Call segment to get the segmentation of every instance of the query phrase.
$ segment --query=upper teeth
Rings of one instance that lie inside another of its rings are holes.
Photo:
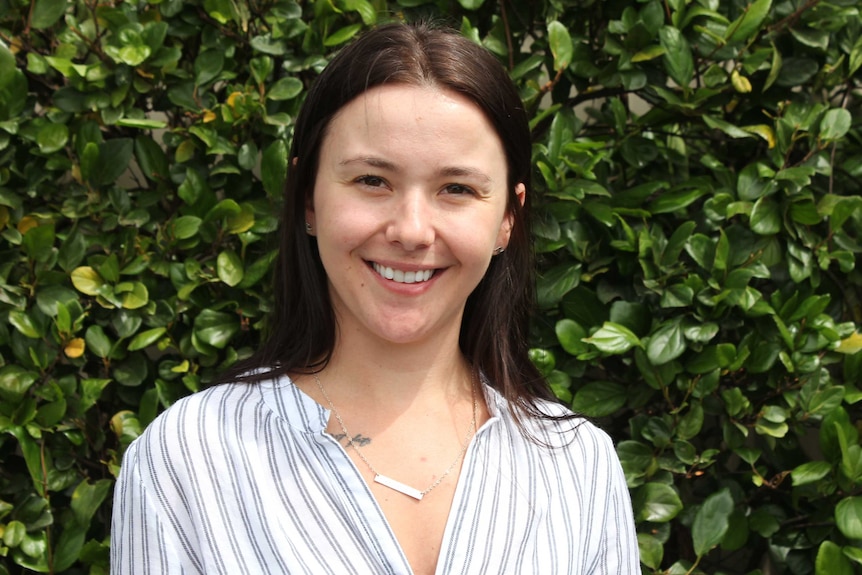
[[[386,278],[399,283],[416,283],[428,281],[433,274],[433,270],[409,271],[405,271],[399,270],[373,263],[373,268],[377,273]]]

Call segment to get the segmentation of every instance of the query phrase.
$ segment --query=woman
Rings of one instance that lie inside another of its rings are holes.
[[[528,227],[530,136],[526,117],[514,85],[493,55],[455,33],[423,25],[394,24],[371,31],[337,55],[310,90],[296,125],[286,192],[272,334],[263,347],[225,383],[180,401],[161,415],[127,451],[115,497],[112,561],[114,573],[441,573],[632,574],[640,572],[629,494],[608,436],[551,401],[547,385],[529,361],[525,337],[533,291]]]

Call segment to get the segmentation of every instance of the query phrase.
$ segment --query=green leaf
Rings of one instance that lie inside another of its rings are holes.
[[[815,575],[854,575],[854,570],[852,564],[844,554],[840,546],[828,540],[822,542],[818,550],[815,562]]]
[[[41,30],[48,28],[55,24],[63,15],[67,8],[68,4],[66,0],[34,0],[32,11],[29,21],[29,25],[34,29]]]
[[[698,188],[690,188],[688,189],[676,190],[664,193],[649,204],[648,209],[653,214],[669,213],[686,208],[709,191]]]
[[[194,61],[195,79],[195,84],[199,86],[206,84],[218,77],[224,66],[224,52],[220,49],[203,50]]]
[[[835,108],[827,111],[820,123],[819,136],[822,141],[835,141],[845,136],[850,129],[852,121],[851,113],[847,110],[842,108]]]
[[[206,182],[196,170],[192,168],[187,168],[185,174],[185,178],[179,187],[178,192],[179,197],[188,205],[194,205],[208,192],[208,187]]]
[[[844,399],[845,387],[840,385],[835,385],[824,389],[819,390],[813,394],[805,407],[807,414],[823,416],[828,414],[841,405]]]
[[[354,24],[343,27],[325,38],[324,42],[324,46],[331,47],[345,43],[356,35],[362,28],[362,24]]]
[[[665,523],[671,521],[683,509],[683,505],[676,491],[670,486],[662,483],[650,482],[640,487],[635,493],[633,504],[637,520],[658,523]]]
[[[53,245],[55,238],[55,226],[52,224],[43,224],[30,229],[23,235],[23,244],[28,256],[35,261],[42,263],[47,262],[53,253]]]
[[[782,220],[778,205],[773,201],[765,196],[756,201],[750,216],[750,224],[751,230],[760,235],[772,235],[781,231]]]
[[[133,155],[134,143],[131,138],[116,138],[99,144],[97,158],[89,171],[89,179],[92,185],[97,186],[112,184],[125,172]]]
[[[271,34],[265,34],[263,35],[254,36],[250,41],[250,45],[255,51],[275,56],[281,56],[285,54],[287,50],[285,42],[280,39],[274,39]]]
[[[244,203],[238,207],[241,209],[236,213],[228,214],[225,220],[225,229],[231,234],[239,234],[249,230],[255,225],[255,218],[254,211],[251,205]]]
[[[640,559],[643,564],[652,569],[659,569],[662,561],[664,548],[660,540],[651,535],[643,533],[638,533],[637,538],[640,555]]]
[[[120,296],[121,306],[126,309],[138,309],[146,305],[149,300],[148,290],[144,284],[140,282],[123,282],[116,285],[114,289],[116,295]]]
[[[128,346],[128,351],[134,351],[143,349],[157,342],[167,331],[165,327],[157,327],[142,332],[136,335],[131,341]]]
[[[69,132],[68,128],[65,124],[47,123],[37,132],[36,140],[40,150],[44,154],[50,154],[64,148],[69,138]]]
[[[36,339],[43,337],[42,331],[39,327],[33,320],[29,313],[21,310],[13,310],[9,312],[9,321],[15,329],[27,338]]]
[[[375,24],[377,20],[377,9],[367,0],[344,0],[343,6],[346,11],[351,11],[359,13],[363,21],[366,26],[371,26]],[[483,0],[470,0],[470,2],[474,2],[478,1],[480,6]]]
[[[825,461],[811,461],[800,465],[793,469],[791,473],[793,486],[799,486],[814,483],[819,481],[831,473],[832,469],[832,465]]]
[[[136,128],[146,130],[164,129],[168,126],[167,122],[160,120],[144,118],[135,118],[125,117],[117,120],[115,124],[122,127]]]
[[[468,10],[476,10],[481,7],[485,0],[458,0],[460,5],[464,8]]]
[[[554,61],[553,66],[555,73],[567,68],[572,60],[574,49],[572,39],[566,26],[555,19],[547,25],[549,46],[553,55]]]
[[[224,283],[232,287],[237,285],[242,281],[244,273],[243,265],[239,256],[233,250],[227,250],[220,252],[217,258],[217,273],[220,280]]]
[[[113,375],[116,381],[124,386],[131,387],[136,387],[141,385],[146,379],[148,375],[148,364],[143,353],[136,352],[129,354],[125,360],[113,364]]]
[[[556,322],[555,330],[558,340],[565,351],[570,354],[576,356],[587,351],[588,348],[582,340],[587,336],[586,330],[573,320],[565,318]]]
[[[686,440],[694,438],[700,433],[704,423],[704,411],[701,403],[697,401],[691,404],[691,407],[680,420],[676,429],[676,434],[679,439]]]
[[[6,524],[3,534],[3,543],[10,548],[17,548],[22,542],[26,533],[26,527],[21,521],[14,520]]]
[[[587,384],[576,391],[572,405],[572,410],[588,417],[604,417],[612,414],[624,406],[628,398],[626,388],[619,384],[607,381],[595,381]]]
[[[286,144],[283,140],[279,139],[272,142],[263,152],[261,163],[261,178],[265,190],[271,197],[280,198],[282,194],[287,173],[288,157],[288,152]]]
[[[862,497],[858,496],[851,496],[843,499],[838,503],[835,509],[835,519],[838,527],[842,534],[849,539],[862,540]]]
[[[538,348],[533,348],[529,350],[529,357],[534,366],[546,377],[555,369],[556,361],[554,354],[549,350]]]
[[[748,5],[741,16],[727,27],[727,33],[725,37],[728,43],[743,42],[747,40],[759,30],[770,9],[772,0],[757,0]]]
[[[665,51],[663,58],[665,69],[678,86],[687,88],[693,79],[694,71],[694,61],[689,43],[678,29],[670,26],[663,26],[659,32],[660,44]]]
[[[103,479],[91,484],[86,479],[80,483],[72,494],[71,503],[71,508],[75,518],[80,526],[85,526],[89,525],[92,518],[95,514],[110,491],[112,486],[112,481],[107,479]]]
[[[630,330],[625,326],[612,322],[606,321],[591,337],[582,340],[594,346],[604,353],[613,354],[621,354],[636,346],[641,346],[640,339]]]
[[[82,412],[88,411],[99,399],[103,390],[110,383],[111,379],[105,379],[88,378],[80,380],[81,387],[80,408]]]
[[[250,59],[250,69],[255,80],[259,84],[265,84],[274,67],[273,59],[268,56],[261,56]]]
[[[857,564],[862,565],[862,548],[857,547],[845,546],[842,550],[843,554],[852,561]]]
[[[37,380],[39,375],[16,365],[7,365],[0,368],[0,398],[13,404],[17,404],[24,395]]]
[[[646,351],[650,362],[654,365],[662,365],[677,358],[683,354],[686,348],[685,338],[680,321],[671,321],[664,324],[650,336]]]
[[[303,84],[298,78],[292,77],[285,77],[280,79],[271,86],[267,92],[267,99],[276,101],[289,100],[294,98],[302,92],[303,88]]]
[[[235,314],[230,314],[209,309],[203,309],[196,317],[194,323],[194,333],[197,338],[204,343],[218,349],[222,349],[227,346],[230,340],[240,329],[238,316]]]
[[[153,181],[167,178],[169,174],[168,161],[163,149],[150,136],[138,136],[135,140],[135,155],[142,171],[147,178]]]
[[[728,122],[708,115],[704,115],[703,120],[709,127],[720,130],[733,138],[754,138],[755,135],[740,128]]]
[[[190,238],[196,236],[202,223],[201,217],[193,216],[181,216],[174,221],[174,235],[176,238],[181,240]]]
[[[97,356],[103,358],[107,358],[110,353],[112,345],[110,340],[105,333],[102,327],[98,325],[90,325],[86,331],[85,338],[87,349],[91,351]]]
[[[86,529],[76,523],[76,521],[69,521],[64,527],[54,549],[53,564],[53,568],[59,571],[65,571],[75,563],[78,559],[86,537]]]
[[[698,557],[703,556],[720,543],[728,530],[729,518],[733,510],[734,505],[729,490],[725,488],[720,491],[709,496],[696,513],[692,528],[694,551]]]
[[[564,296],[578,286],[580,282],[581,271],[579,266],[572,264],[564,264],[550,269],[544,273],[539,275],[537,283],[537,297],[540,308],[547,308],[558,304]]]

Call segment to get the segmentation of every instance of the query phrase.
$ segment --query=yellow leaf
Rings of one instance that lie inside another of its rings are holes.
[[[235,91],[228,96],[227,101],[227,105],[231,107],[231,108],[235,108],[236,104],[236,99],[243,96],[242,92],[236,91]]]
[[[862,334],[855,332],[852,335],[842,340],[836,348],[836,351],[847,354],[854,354],[862,350]]]
[[[212,122],[212,121],[216,120],[216,115],[213,111],[207,110],[203,115],[203,122],[206,123]]]
[[[99,294],[99,289],[105,282],[98,272],[91,267],[87,266],[81,266],[71,272],[71,279],[74,286],[77,290],[87,295],[94,296]]]
[[[74,338],[68,342],[64,349],[65,355],[70,358],[73,359],[81,357],[83,355],[85,348],[85,343],[84,339],[80,338]]]
[[[38,223],[37,219],[31,216],[24,216],[18,223],[17,228],[19,232],[23,235],[28,231],[33,228],[38,227],[39,223]]]
[[[171,371],[175,373],[188,373],[190,364],[188,360],[185,360],[181,363],[171,368]]]
[[[744,131],[758,135],[768,143],[768,148],[771,149],[775,147],[776,141],[774,133],[771,127],[765,124],[761,124],[759,125],[754,125],[741,127]]]
[[[740,74],[738,70],[734,70],[731,74],[731,81],[734,88],[737,92],[742,93],[750,93],[752,90],[752,86],[748,78]]]
[[[193,157],[195,152],[195,143],[190,139],[182,142],[177,148],[175,155],[175,160],[179,163],[183,163],[187,161]]]

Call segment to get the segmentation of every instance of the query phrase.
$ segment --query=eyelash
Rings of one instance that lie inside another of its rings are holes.
[[[368,174],[358,177],[355,181],[360,184],[372,187],[379,187],[386,183],[384,179],[380,177]]]
[[[460,195],[465,194],[474,195],[477,193],[473,189],[468,186],[461,184],[451,184],[446,186],[447,191],[451,191],[454,187],[460,191],[455,192],[454,191],[455,195]]]
[[[370,174],[366,174],[355,179],[356,182],[362,185],[376,188],[387,184],[386,179]],[[476,191],[470,187],[462,184],[452,183],[454,184],[449,184],[444,187],[447,193],[451,193],[453,195],[476,195]]]

